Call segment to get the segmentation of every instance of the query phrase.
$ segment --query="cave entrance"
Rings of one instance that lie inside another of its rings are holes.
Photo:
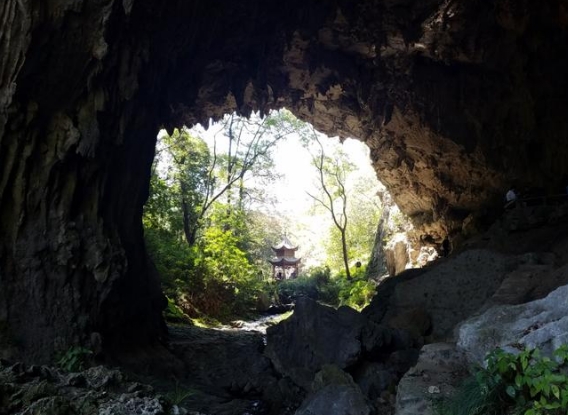
[[[318,278],[336,286],[345,280],[367,284],[364,292],[355,298],[343,299],[359,309],[369,302],[380,270],[368,270],[382,208],[380,195],[386,193],[372,167],[367,146],[359,140],[328,137],[284,109],[270,112],[265,118],[253,113],[248,119],[232,113],[206,126],[182,127],[169,132],[161,131],[158,135],[155,160],[153,164],[150,193],[143,219],[148,250],[161,275],[163,288],[170,301],[170,313],[195,317],[201,314],[217,317],[240,315],[251,308],[264,308],[295,299],[273,280],[269,259],[273,256],[270,247],[288,235],[300,246],[298,256],[302,258],[302,266],[298,271],[300,279],[308,284]],[[334,297],[327,301],[339,305],[339,290]]]

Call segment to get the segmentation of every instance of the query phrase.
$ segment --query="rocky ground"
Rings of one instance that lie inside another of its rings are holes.
[[[152,415],[169,414],[242,415],[246,414],[289,415],[407,415],[430,414],[433,401],[452,392],[471,364],[482,360],[485,353],[493,348],[521,344],[551,350],[568,340],[568,302],[568,221],[563,207],[553,207],[535,217],[528,209],[508,212],[488,232],[467,242],[461,250],[422,269],[408,270],[381,283],[372,304],[361,313],[346,307],[334,309],[306,299],[297,302],[293,316],[262,332],[233,329],[213,330],[187,326],[170,327],[169,358],[163,358],[163,377],[140,376],[98,366],[74,374],[43,366],[27,366],[2,361],[0,365],[0,414],[76,414],[137,414]]]
[[[135,414],[144,415],[175,414],[188,414],[188,412],[174,404],[175,394],[169,396],[161,395],[151,386],[130,380],[120,371],[99,366],[78,372],[70,373],[44,366],[27,366],[17,363],[11,365],[3,361],[0,365],[0,414],[5,415],[90,415],[94,414],[105,415]]]

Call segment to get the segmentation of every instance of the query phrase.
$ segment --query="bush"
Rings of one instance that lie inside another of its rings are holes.
[[[376,291],[376,286],[374,282],[363,278],[355,280],[355,279],[351,281],[343,287],[339,294],[340,300],[340,304],[349,306],[360,311],[369,304]]]
[[[305,276],[301,275],[294,279],[290,279],[277,283],[277,289],[278,297],[282,303],[286,304],[294,302],[302,297],[307,297],[318,301],[319,294],[318,283],[317,279],[309,275]]]
[[[167,306],[164,312],[164,316],[167,321],[175,323],[191,323],[190,317],[184,313],[182,309],[178,306],[174,300],[166,296],[167,302]]]
[[[92,350],[79,346],[71,346],[65,353],[61,353],[58,357],[56,363],[59,368],[67,372],[76,372],[84,370],[87,363],[90,358],[93,354]]]
[[[568,346],[564,345],[554,352],[555,360],[542,355],[538,349],[526,349],[517,354],[507,353],[498,349],[487,355],[487,368],[479,367],[475,368],[473,376],[467,379],[454,397],[439,404],[437,409],[440,415],[499,415],[504,414],[541,415],[558,415],[567,413],[568,403],[568,377],[565,373],[568,369]]]
[[[312,269],[308,275],[300,276],[296,279],[283,281],[278,284],[278,295],[281,301],[285,303],[294,302],[301,297],[307,297],[325,304],[336,307],[346,305],[359,310],[368,305],[375,292],[375,283],[366,279],[364,269],[359,269],[355,272],[353,280],[348,281],[344,273],[332,276],[329,267],[318,267]]]

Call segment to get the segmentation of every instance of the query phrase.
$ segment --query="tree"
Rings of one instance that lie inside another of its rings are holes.
[[[191,247],[195,243],[204,213],[204,203],[212,185],[209,173],[209,168],[211,156],[207,145],[204,140],[189,133],[188,129],[175,129],[172,135],[163,135],[158,141],[158,150],[154,167],[154,175],[158,176],[157,180],[160,181],[160,174],[157,170],[161,167],[165,169],[165,177],[162,182],[170,189],[152,189],[154,194],[163,198],[168,197],[177,199],[180,208],[172,204],[168,207],[163,205],[160,214],[169,214],[175,217],[170,219],[171,224],[181,219],[182,229],[187,242]]]
[[[232,115],[225,117],[217,134],[202,139],[198,133],[185,128],[175,129],[171,135],[162,134],[159,138],[152,174],[150,195],[144,214],[145,233],[149,251],[161,275],[167,295],[189,312],[199,310],[213,316],[226,316],[249,308],[262,285],[259,278],[261,267],[267,265],[258,261],[267,239],[275,239],[266,235],[277,229],[271,224],[265,232],[263,224],[272,223],[268,218],[254,212],[254,203],[263,197],[261,192],[275,176],[271,173],[273,144],[293,131],[291,113],[279,112],[263,119],[256,117],[249,120]]]
[[[346,188],[349,194],[349,202],[347,210],[347,215],[349,219],[349,225],[346,233],[349,258],[365,263],[369,261],[375,243],[376,227],[381,215],[382,209],[379,197],[377,195],[377,183],[372,178],[365,174],[356,174],[359,172],[355,171],[347,177]],[[326,249],[331,267],[343,267],[342,261],[333,259],[342,257],[342,250],[339,231],[334,226],[330,231],[330,236],[326,243]]]
[[[336,228],[340,235],[341,248],[343,263],[347,279],[351,280],[351,274],[349,266],[349,254],[347,240],[348,214],[347,216],[348,197],[346,187],[346,178],[348,173],[354,169],[354,165],[349,162],[344,152],[339,149],[332,155],[326,155],[320,137],[312,127],[311,139],[317,144],[311,147],[310,153],[312,157],[312,165],[317,169],[317,177],[319,190],[319,194],[307,194],[328,211]]]
[[[204,226],[204,221],[213,205],[224,197],[228,211],[235,208],[243,209],[248,201],[261,198],[261,194],[254,188],[246,186],[246,180],[253,176],[256,183],[261,183],[265,186],[275,178],[271,171],[272,163],[272,150],[276,143],[292,132],[291,114],[285,111],[272,113],[263,119],[255,115],[249,119],[232,114],[224,117],[221,128],[213,138],[209,148],[203,139],[195,136],[186,128],[174,130],[173,135],[164,135],[159,144],[159,153],[166,153],[157,161],[167,165],[167,174],[166,183],[172,187],[171,193],[179,198],[184,233],[187,242],[191,247],[195,244],[200,232]],[[239,189],[235,198],[234,189]]]

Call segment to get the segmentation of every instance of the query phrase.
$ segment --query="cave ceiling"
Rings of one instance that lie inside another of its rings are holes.
[[[422,233],[441,238],[447,232],[460,232],[464,218],[499,205],[504,191],[513,182],[520,186],[543,186],[552,192],[567,175],[568,97],[568,7],[565,1],[453,0],[288,1],[76,0],[3,0],[0,13],[0,320],[12,321],[29,354],[44,357],[40,344],[102,336],[109,345],[126,341],[115,334],[128,326],[135,341],[143,342],[164,332],[159,311],[163,303],[155,273],[146,261],[140,218],[147,191],[157,129],[203,122],[235,110],[242,114],[285,107],[326,134],[360,139],[368,145],[378,177],[387,186],[401,210],[412,217]]]

